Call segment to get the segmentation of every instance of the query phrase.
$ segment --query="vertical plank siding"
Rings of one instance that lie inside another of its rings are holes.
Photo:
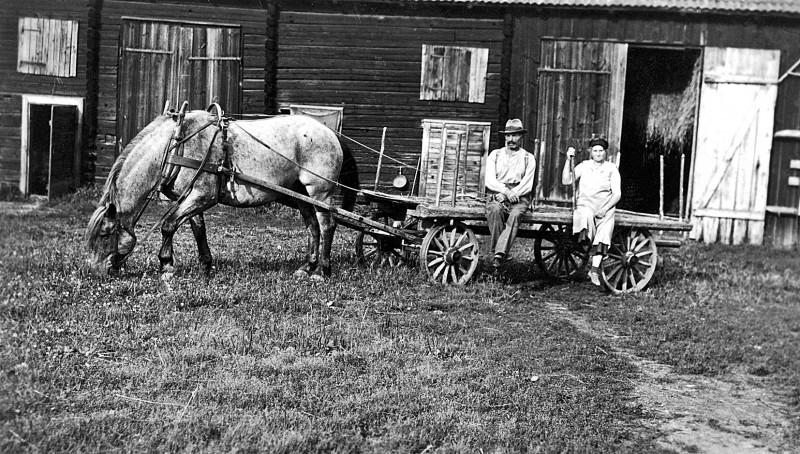
[[[17,72],[39,75],[50,75],[60,77],[74,77],[76,74],[78,21],[73,21],[35,17],[24,17],[19,19],[19,28],[18,59]]]
[[[283,10],[280,15],[278,73],[278,102],[283,105],[299,103],[344,106],[343,133],[375,149],[380,148],[382,128],[387,126],[386,153],[410,166],[416,166],[421,153],[423,132],[421,124],[422,119],[456,119],[465,121],[490,122],[492,134],[496,134],[503,38],[503,19],[474,19],[450,17],[421,17],[295,12]],[[423,44],[479,48],[488,48],[485,98],[483,103],[419,100]],[[353,150],[358,162],[361,182],[375,181],[377,155],[354,144]],[[381,189],[390,190],[390,182],[398,171],[388,163],[381,172]]]

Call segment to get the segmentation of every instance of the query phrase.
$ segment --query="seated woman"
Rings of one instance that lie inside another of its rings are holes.
[[[608,143],[606,139],[593,137],[589,143],[591,150],[591,157],[574,167],[574,177],[577,182],[577,200],[573,218],[573,233],[578,234],[580,240],[587,239],[592,241],[590,278],[593,284],[600,285],[600,264],[610,244],[614,226],[615,207],[621,196],[620,174],[615,164],[606,161]],[[573,177],[568,161],[575,156],[575,149],[570,147],[567,152],[568,159],[562,171],[562,184],[569,185],[573,183]]]

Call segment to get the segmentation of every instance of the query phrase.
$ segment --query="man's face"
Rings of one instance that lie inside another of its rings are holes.
[[[505,146],[511,150],[515,150],[519,149],[521,143],[522,137],[522,133],[513,133],[505,135]]]

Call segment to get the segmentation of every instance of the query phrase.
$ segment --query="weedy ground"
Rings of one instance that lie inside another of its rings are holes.
[[[334,275],[324,283],[295,279],[291,273],[303,262],[305,238],[298,216],[280,208],[237,210],[215,207],[206,216],[216,271],[208,279],[202,275],[188,226],[176,236],[177,271],[169,288],[160,281],[156,256],[160,235],[143,233],[158,220],[159,209],[150,210],[138,229],[140,242],[120,278],[106,279],[87,274],[82,236],[98,194],[87,190],[35,209],[0,216],[0,452],[150,451],[197,452],[433,452],[663,452],[651,413],[634,392],[642,371],[625,355],[617,354],[606,338],[593,336],[548,308],[558,304],[575,316],[613,328],[623,346],[640,357],[669,365],[681,374],[722,378],[734,372],[777,395],[794,413],[791,430],[785,432],[782,446],[800,446],[800,254],[763,248],[694,245],[667,252],[649,291],[618,297],[601,294],[586,282],[550,282],[527,259],[530,245],[523,240],[501,279],[480,275],[474,283],[461,287],[430,284],[414,268],[372,269],[358,266],[353,255],[355,233],[340,227],[334,246]]]

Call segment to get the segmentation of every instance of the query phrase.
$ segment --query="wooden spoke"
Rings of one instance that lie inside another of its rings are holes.
[[[605,288],[614,293],[625,293],[639,291],[645,288],[649,283],[654,273],[658,257],[655,242],[648,231],[642,228],[622,228],[615,232],[608,253],[602,262],[601,271],[601,279]]]
[[[568,278],[574,276],[584,268],[588,260],[588,244],[577,242],[577,237],[571,233],[571,226],[565,225],[555,226],[548,224],[544,224],[539,228],[534,244],[534,254],[536,263],[544,273],[553,278]]]
[[[458,250],[462,252],[471,248],[475,248],[477,245],[474,243],[470,242],[465,245],[458,247]]]
[[[477,268],[479,261],[479,244],[477,238],[472,230],[457,221],[448,224],[435,226],[429,230],[424,239],[420,249],[420,265],[432,280],[446,284],[456,284],[463,285],[471,279]]]
[[[359,232],[356,238],[355,246],[357,259],[360,264],[367,265],[372,267],[381,266],[397,267],[413,263],[408,250],[404,248],[402,240],[396,237],[384,235],[374,235],[364,232]],[[384,213],[379,212],[370,218],[386,224],[394,223],[394,219]]]

